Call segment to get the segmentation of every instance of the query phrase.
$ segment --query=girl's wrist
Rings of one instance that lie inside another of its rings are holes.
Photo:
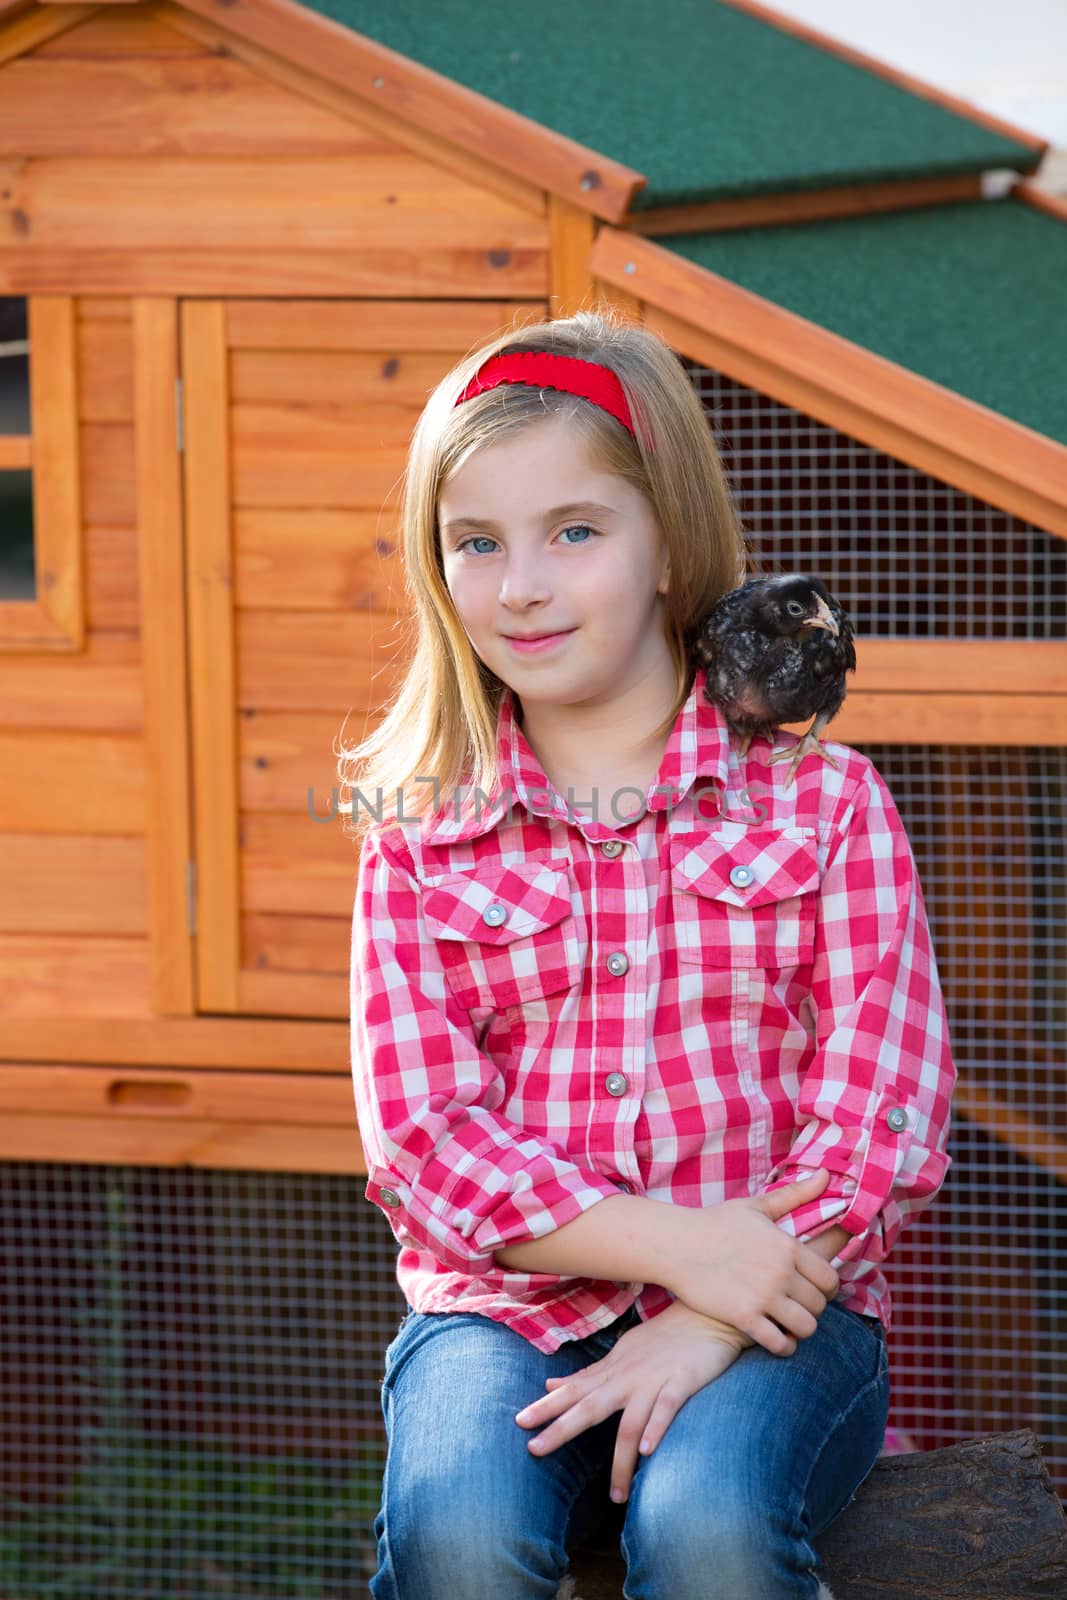
[[[694,1309],[676,1297],[672,1305],[664,1310],[660,1315],[668,1315],[673,1311],[676,1319],[686,1321],[695,1327],[731,1345],[739,1351],[751,1347],[756,1342],[735,1326],[721,1319]]]

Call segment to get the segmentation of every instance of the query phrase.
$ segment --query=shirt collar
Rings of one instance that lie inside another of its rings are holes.
[[[497,727],[498,782],[490,794],[459,794],[423,826],[423,839],[432,845],[465,841],[491,831],[512,805],[523,804],[529,812],[577,823],[578,819],[567,814],[567,796],[558,796],[519,725],[514,692],[508,688],[502,698]],[[723,713],[704,697],[706,670],[701,667],[671,729],[655,782],[647,798],[647,810],[654,813],[678,804],[699,777],[714,779],[725,789],[728,777],[730,730]],[[582,831],[592,840],[613,836],[620,824],[612,816],[610,794],[598,793],[599,820],[581,820]],[[574,796],[575,807],[591,797]],[[627,794],[627,803],[634,804],[635,796]]]

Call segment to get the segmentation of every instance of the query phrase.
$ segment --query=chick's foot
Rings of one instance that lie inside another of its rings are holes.
[[[837,770],[841,770],[840,764],[823,746],[818,737],[809,729],[798,740],[795,746],[789,746],[770,755],[767,759],[769,764],[789,760],[790,766],[784,781],[784,786],[788,787],[793,781],[797,768],[807,754],[817,754]]]

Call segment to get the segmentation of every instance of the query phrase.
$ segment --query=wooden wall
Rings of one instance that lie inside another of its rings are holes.
[[[544,296],[547,281],[548,211],[545,192],[416,132],[377,107],[361,103],[176,6],[137,4],[105,9],[48,5],[9,25],[0,60],[34,30],[49,35],[4,66],[0,105],[0,174],[3,196],[0,278],[14,292],[208,293],[491,298]]]
[[[66,358],[43,365],[44,339],[33,339],[35,509],[39,558],[60,519],[48,510],[48,484],[71,484],[62,572],[77,575],[73,623],[53,628],[12,601],[0,615],[0,1157],[363,1170],[349,1081],[346,973],[356,850],[339,827],[310,821],[308,790],[328,809],[338,735],[355,740],[388,685],[383,666],[398,616],[396,508],[407,440],[428,391],[460,355],[510,322],[568,309],[596,291],[583,266],[594,229],[588,213],[168,4],[35,7],[0,29],[0,294],[27,296],[35,325],[68,329]],[[45,448],[52,416],[66,418],[65,456]]]

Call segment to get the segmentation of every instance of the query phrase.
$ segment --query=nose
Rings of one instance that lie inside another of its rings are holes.
[[[522,609],[548,599],[550,593],[547,581],[536,553],[511,552],[508,556],[500,583],[499,597],[502,604],[511,609]]]

